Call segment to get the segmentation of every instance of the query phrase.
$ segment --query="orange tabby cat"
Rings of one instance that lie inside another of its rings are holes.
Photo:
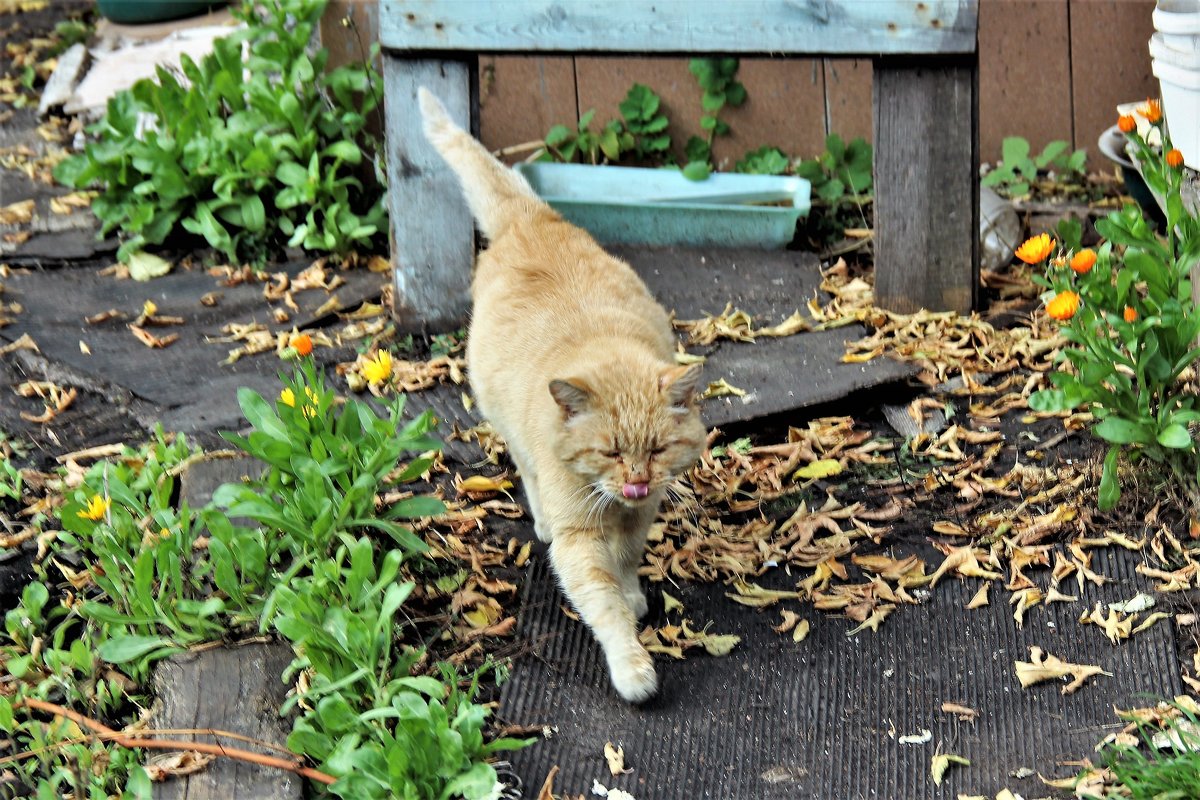
[[[698,459],[706,435],[696,405],[700,366],[680,367],[673,362],[674,340],[667,314],[628,265],[605,253],[587,233],[568,223],[537,197],[523,177],[500,164],[475,140],[451,122],[440,102],[422,87],[418,93],[426,136],[460,178],[469,206],[490,245],[478,258],[472,290],[474,304],[467,349],[470,382],[481,410],[505,440],[523,481],[539,538],[550,543],[551,562],[565,594],[602,646],[615,690],[630,703],[646,700],[658,690],[653,660],[637,638],[637,620],[648,608],[637,575],[648,531],[667,486]]]

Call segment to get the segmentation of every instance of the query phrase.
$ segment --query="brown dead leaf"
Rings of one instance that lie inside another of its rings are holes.
[[[631,773],[633,769],[625,767],[624,760],[624,752],[623,747],[616,747],[610,742],[606,742],[603,749],[604,757],[611,775],[615,777],[624,774]]]
[[[946,713],[955,715],[961,721],[974,723],[979,711],[955,702],[946,701],[941,704],[941,710]]]
[[[151,781],[160,782],[173,778],[195,774],[203,770],[215,759],[214,755],[188,751],[175,753],[168,753],[155,756],[145,765],[145,769]]]
[[[35,207],[35,201],[31,199],[27,200],[15,202],[0,208],[0,225],[19,225],[28,223],[32,220]]]
[[[1098,675],[1112,676],[1097,666],[1073,664],[1063,661],[1056,656],[1046,655],[1040,647],[1030,646],[1030,662],[1016,661],[1015,666],[1018,679],[1022,688],[1046,681],[1064,678],[1069,675],[1075,679],[1062,687],[1062,694],[1070,694],[1082,687],[1087,678]]]
[[[179,334],[171,334],[161,337],[157,337],[142,328],[132,324],[128,326],[138,340],[148,347],[154,349],[159,349],[167,347],[179,339]]]

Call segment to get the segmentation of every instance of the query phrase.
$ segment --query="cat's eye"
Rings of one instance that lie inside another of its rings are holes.
[[[658,446],[651,449],[650,453],[655,456],[664,454],[666,450],[666,446]]]
[[[620,459],[620,451],[615,450],[611,450],[604,453],[603,455],[608,458],[615,459]]]

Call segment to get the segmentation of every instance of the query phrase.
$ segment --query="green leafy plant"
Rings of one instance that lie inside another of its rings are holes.
[[[691,136],[685,146],[686,163],[683,168],[684,176],[694,180],[702,180],[710,174],[712,167],[712,145],[716,136],[727,135],[731,130],[729,125],[718,117],[724,106],[739,107],[745,102],[747,95],[745,87],[736,77],[740,61],[734,57],[692,59],[689,63],[689,70],[696,79],[702,91],[701,103],[703,112],[700,122],[701,128],[706,132],[703,137]]]
[[[1200,355],[1195,341],[1200,333],[1200,310],[1192,300],[1190,271],[1200,258],[1200,223],[1181,201],[1182,157],[1172,147],[1159,118],[1152,124],[1162,132],[1164,155],[1149,147],[1136,132],[1131,133],[1148,185],[1166,201],[1169,234],[1161,238],[1136,205],[1128,205],[1095,225],[1106,241],[1095,251],[1081,247],[1079,223],[1066,222],[1059,225],[1058,257],[1050,260],[1047,275],[1034,277],[1047,288],[1047,314],[1063,322],[1062,333],[1071,344],[1061,355],[1071,367],[1050,375],[1054,388],[1031,395],[1030,405],[1037,410],[1055,412],[1082,407],[1091,411],[1097,421],[1091,431],[1109,444],[1099,489],[1100,508],[1113,508],[1121,492],[1116,469],[1122,451],[1134,462],[1145,460],[1165,466],[1179,480],[1194,513],[1200,506],[1200,455],[1190,429],[1200,418],[1196,396],[1178,380]],[[1048,258],[1057,245],[1044,233],[1019,248],[1017,256],[1034,265]]]
[[[434,498],[411,497],[396,504],[379,516],[374,501],[404,452],[435,450],[440,444],[428,434],[434,422],[430,411],[405,424],[401,423],[405,396],[396,396],[383,419],[362,401],[351,398],[341,405],[309,359],[304,359],[273,405],[251,389],[239,389],[238,401],[253,429],[248,436],[224,434],[228,441],[269,466],[262,477],[247,484],[226,484],[215,493],[213,501],[231,517],[248,517],[282,535],[281,548],[298,555],[327,553],[340,536],[373,529],[386,534],[407,553],[423,553],[426,545],[395,520],[440,514],[445,506]],[[408,481],[426,471],[433,460],[430,455],[413,459],[393,480]]]
[[[814,159],[802,160],[793,165],[795,174],[810,181],[814,197],[814,212],[806,222],[809,238],[815,241],[825,243],[841,238],[845,229],[855,223],[866,225],[864,208],[871,200],[873,188],[873,148],[861,136],[846,143],[838,134],[830,134],[826,139],[824,151]]]
[[[992,187],[1011,197],[1027,195],[1042,171],[1055,170],[1070,176],[1082,177],[1086,167],[1086,149],[1071,151],[1067,142],[1059,140],[1049,142],[1039,155],[1031,156],[1030,142],[1022,137],[1006,137],[1002,143],[1001,163],[985,175],[981,181],[982,185]]]
[[[78,727],[60,716],[48,724],[21,706],[25,699],[54,702],[98,719],[113,720],[149,703],[144,688],[152,662],[190,645],[257,630],[274,630],[297,651],[291,673],[305,672],[304,688],[282,711],[296,715],[290,745],[337,779],[328,791],[345,798],[481,799],[495,796],[499,785],[489,759],[495,751],[524,745],[518,740],[483,741],[488,709],[475,701],[480,673],[465,678],[438,664],[426,675],[425,647],[404,606],[416,586],[410,574],[430,571],[423,541],[396,520],[440,513],[445,506],[435,498],[411,496],[380,512],[376,502],[385,488],[420,476],[432,464],[429,415],[401,424],[402,400],[395,400],[384,417],[359,400],[339,402],[309,359],[302,358],[274,405],[248,390],[238,394],[251,431],[229,439],[263,463],[262,475],[218,489],[213,503],[200,510],[174,506],[177,475],[201,454],[182,438],[158,434],[150,444],[93,466],[57,512],[62,531],[51,544],[52,554],[39,579],[27,586],[17,607],[5,613],[0,660],[14,693],[0,697],[0,728],[16,750],[40,756],[12,762],[6,788],[43,800],[65,796],[150,798],[150,784],[137,753],[105,741],[80,741]],[[80,593],[52,598],[49,586],[65,577]],[[250,516],[258,526],[244,527],[231,520],[233,514]],[[207,548],[196,548],[200,531],[208,534]]]
[[[756,150],[748,151],[744,156],[735,166],[735,170],[740,173],[767,175],[781,175],[788,171],[790,164],[788,157],[777,147],[765,146]]]
[[[380,80],[367,62],[326,72],[327,49],[309,55],[308,46],[327,0],[281,0],[265,4],[247,3],[234,13],[250,27],[214,43],[214,51],[197,64],[185,55],[182,59],[183,80],[159,67],[156,81],[144,80],[111,99],[105,117],[88,130],[96,137],[80,155],[66,160],[55,169],[56,180],[78,188],[98,184],[104,189],[92,206],[102,223],[102,234],[118,229],[126,239],[117,254],[124,260],[148,245],[158,245],[181,229],[202,237],[232,262],[260,262],[285,245],[341,254],[380,243],[386,231],[384,175],[377,144],[367,131],[368,117],[380,102]],[[360,168],[365,160],[374,164],[365,183]],[[249,48],[249,61],[242,61],[243,44]]]
[[[617,161],[623,152],[633,147],[633,136],[624,131],[620,120],[609,120],[599,133],[592,131],[590,127],[596,111],[591,109],[580,117],[575,131],[562,124],[554,125],[544,138],[545,152],[540,160],[555,160],[568,163],[576,161],[597,164],[605,160]]]
[[[670,149],[671,138],[668,132],[669,120],[661,110],[661,98],[645,85],[635,83],[619,106],[624,121],[625,129],[632,137],[630,145],[623,149],[630,152],[640,161],[664,158]]]
[[[20,502],[23,492],[23,480],[21,472],[7,457],[0,455],[0,500],[9,499]]]

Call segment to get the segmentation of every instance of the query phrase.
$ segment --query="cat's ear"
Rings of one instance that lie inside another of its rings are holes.
[[[702,374],[702,368],[700,364],[694,364],[687,366],[673,367],[665,370],[660,374],[659,381],[660,388],[664,391],[670,405],[675,407],[690,408],[694,404]]]
[[[567,380],[552,380],[549,384],[549,391],[562,411],[564,421],[586,411],[591,402],[592,394],[586,383],[579,379],[569,379]]]

